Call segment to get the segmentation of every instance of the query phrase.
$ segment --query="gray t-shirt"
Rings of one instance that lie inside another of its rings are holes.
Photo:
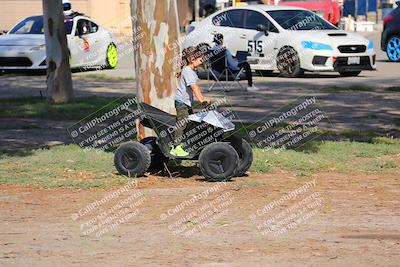
[[[178,86],[176,93],[175,100],[179,102],[181,102],[189,106],[192,106],[193,98],[193,92],[190,86],[196,84],[198,80],[198,77],[195,71],[188,66],[185,66],[182,70],[181,75],[179,79]]]

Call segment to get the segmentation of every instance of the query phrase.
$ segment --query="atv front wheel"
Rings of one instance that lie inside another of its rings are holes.
[[[206,180],[215,182],[224,181],[228,180],[234,176],[239,162],[239,157],[235,149],[228,143],[217,142],[207,145],[201,152],[199,158],[199,163],[200,169]]]

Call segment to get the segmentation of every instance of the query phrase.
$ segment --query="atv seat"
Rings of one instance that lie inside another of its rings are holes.
[[[157,124],[161,124],[168,127],[171,126],[175,126],[176,122],[176,116],[163,111],[145,103],[140,103],[140,105],[143,110],[146,119],[151,120]]]

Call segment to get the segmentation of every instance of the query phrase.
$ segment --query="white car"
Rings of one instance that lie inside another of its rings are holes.
[[[71,68],[91,68],[101,66],[109,68],[115,68],[118,63],[118,54],[115,37],[111,32],[100,26],[89,18],[84,16],[79,15],[72,18],[66,18],[64,21],[67,33],[67,39],[70,57]],[[45,40],[43,24],[43,16],[31,16],[18,23],[6,34],[0,36],[0,70],[13,70],[46,69],[46,61]]]
[[[285,77],[298,77],[305,71],[321,72],[330,71],[335,71],[344,76],[356,76],[363,70],[375,70],[375,55],[373,42],[356,33],[349,33],[339,29],[314,13],[305,9],[294,7],[263,5],[251,5],[247,6],[228,8],[215,13],[200,22],[191,23],[190,31],[183,42],[183,47],[194,46],[204,42],[213,47],[213,36],[218,33],[224,34],[224,44],[234,56],[238,51],[248,51],[250,55],[249,60],[252,69],[265,73],[277,70]]]

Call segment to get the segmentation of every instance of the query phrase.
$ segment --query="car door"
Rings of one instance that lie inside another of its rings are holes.
[[[274,69],[276,65],[276,45],[279,34],[278,30],[265,15],[257,11],[253,10],[247,10],[245,17],[245,29],[241,32],[245,37],[247,42],[246,46],[248,51],[252,57],[258,58],[259,64],[267,66],[267,69]],[[267,30],[267,35],[263,32],[257,31],[257,25],[264,25]]]
[[[244,37],[243,33],[244,29],[244,21],[245,9],[232,9],[218,14],[212,18],[213,26],[211,31],[212,35],[219,33],[224,34],[224,43],[228,50],[229,49],[232,54],[235,55],[237,51],[247,51],[247,41]]]
[[[99,65],[101,64],[104,57],[106,53],[106,49],[108,45],[106,41],[107,40],[109,39],[104,36],[104,32],[101,31],[99,26],[94,22],[93,21],[89,21],[89,34],[92,41],[92,50],[94,58],[93,59],[94,64]]]
[[[72,43],[74,47],[73,52],[73,58],[74,56],[73,62],[76,63],[76,66],[90,68],[96,65],[96,61],[98,56],[96,50],[96,39],[95,35],[91,32],[90,27],[91,25],[89,20],[85,19],[78,19],[75,34]]]
[[[75,55],[77,51],[74,50],[75,45],[74,47],[73,41],[74,37],[75,29],[76,28],[74,20],[70,18],[67,18],[63,20],[66,27],[67,38],[67,42],[68,46],[70,59],[69,60],[71,67],[74,67],[74,64],[77,64],[74,62],[76,59],[76,55]]]

